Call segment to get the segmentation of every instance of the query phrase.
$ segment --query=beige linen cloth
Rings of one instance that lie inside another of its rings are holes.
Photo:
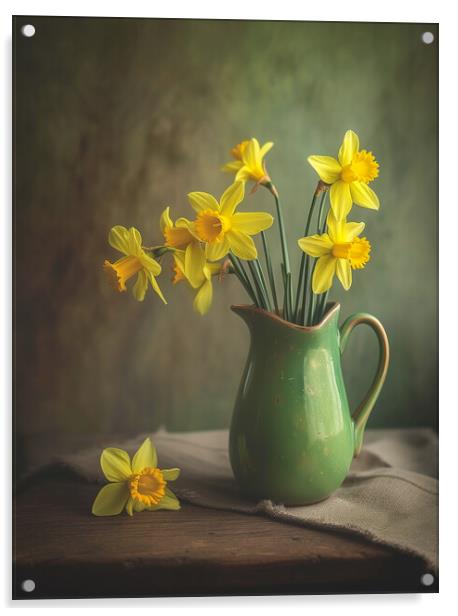
[[[437,479],[438,449],[437,437],[431,429],[366,430],[363,452],[354,460],[347,478],[342,485],[329,499],[313,505],[289,507],[266,500],[257,503],[251,502],[240,495],[232,475],[228,455],[228,431],[214,431],[171,433],[162,430],[150,435],[158,451],[159,468],[180,467],[181,475],[173,487],[179,499],[207,507],[268,516],[272,519],[322,529],[330,529],[359,535],[373,542],[389,546],[399,551],[423,558],[426,570],[438,573],[438,483]],[[64,465],[90,481],[105,483],[99,464],[101,450],[97,448],[70,455],[55,461],[59,465]],[[133,454],[148,434],[144,434],[128,441],[106,443],[106,447],[119,447]]]

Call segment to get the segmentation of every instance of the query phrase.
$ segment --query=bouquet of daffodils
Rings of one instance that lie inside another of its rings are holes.
[[[187,196],[194,215],[193,219],[179,218],[174,223],[168,206],[160,217],[161,244],[150,247],[144,245],[140,232],[134,227],[114,226],[109,233],[109,244],[124,255],[113,263],[105,261],[104,268],[119,292],[126,292],[126,281],[136,276],[132,289],[135,299],[142,301],[150,285],[163,302],[167,303],[157,281],[162,269],[163,259],[173,259],[173,284],[185,283],[195,293],[194,308],[202,315],[208,312],[212,302],[214,277],[222,281],[226,274],[236,275],[250,299],[258,308],[275,313],[290,322],[307,326],[317,325],[324,316],[328,292],[336,275],[346,291],[352,285],[352,270],[364,268],[370,257],[370,242],[361,235],[366,224],[347,220],[353,205],[378,210],[380,201],[369,185],[378,175],[379,166],[371,152],[360,149],[358,136],[350,129],[345,135],[337,157],[313,155],[307,160],[320,177],[306,217],[304,236],[296,240],[302,254],[298,274],[294,278],[291,268],[282,207],[277,189],[268,173],[264,159],[273,146],[270,142],[261,147],[256,138],[241,142],[231,150],[232,160],[221,169],[235,176],[234,181],[225,191],[219,200],[207,192],[191,192]],[[253,193],[260,185],[270,191],[274,200],[282,259],[277,273],[269,251],[270,234],[274,219],[270,213],[240,211],[245,197],[245,187],[248,182],[254,182]],[[261,259],[254,238],[260,235]],[[281,288],[277,288],[276,280],[282,280]]]

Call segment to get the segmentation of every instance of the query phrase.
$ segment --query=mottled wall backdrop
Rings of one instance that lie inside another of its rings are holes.
[[[268,157],[269,170],[283,198],[291,246],[303,232],[305,212],[317,179],[305,156],[315,153],[335,155],[346,128],[358,131],[363,147],[374,150],[382,170],[374,186],[382,202],[380,213],[357,209],[374,249],[367,270],[356,273],[351,293],[335,287],[331,298],[343,301],[343,316],[362,309],[378,316],[386,326],[392,345],[392,363],[386,384],[369,426],[437,425],[437,44],[423,45],[420,34],[426,29],[437,33],[436,27],[419,24],[375,24],[51,18],[16,18],[14,29],[32,21],[37,29],[33,39],[15,35],[15,62],[16,426],[20,437],[63,436],[70,433],[139,432],[165,425],[170,431],[227,427],[248,344],[246,327],[229,311],[229,304],[247,300],[234,279],[216,288],[213,310],[204,319],[192,311],[189,290],[170,285],[167,265],[161,284],[170,304],[166,307],[152,293],[143,304],[111,290],[102,271],[103,259],[116,257],[105,241],[109,228],[116,223],[141,228],[147,245],[161,241],[157,218],[167,204],[176,216],[190,214],[185,193],[198,189],[220,194],[230,179],[219,171],[234,143],[251,136],[276,142]],[[346,353],[345,370],[350,399],[356,403],[370,382],[375,367],[376,343],[372,332],[357,329]],[[249,208],[273,211],[272,199],[266,190],[249,196]],[[298,250],[292,262],[297,268]]]

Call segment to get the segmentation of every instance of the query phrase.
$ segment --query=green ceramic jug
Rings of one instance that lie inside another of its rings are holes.
[[[358,313],[349,317],[339,330],[338,324],[340,304],[332,303],[327,305],[327,313],[317,326],[303,327],[286,321],[276,315],[252,306],[233,306],[232,310],[242,318],[248,326],[251,337],[251,345],[236,401],[231,425],[229,449],[232,468],[241,491],[252,499],[267,499],[287,505],[302,505],[314,503],[326,498],[341,485],[347,474],[353,457],[360,452],[365,426],[385,380],[389,358],[389,346],[384,328],[376,318],[368,314]],[[369,325],[377,334],[379,345],[379,360],[376,376],[364,400],[354,412],[350,413],[341,367],[341,357],[350,334],[355,326],[362,323]]]

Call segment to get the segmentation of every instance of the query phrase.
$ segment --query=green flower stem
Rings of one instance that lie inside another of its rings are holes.
[[[288,285],[288,276],[291,272],[288,249],[287,243],[282,209],[277,190],[276,189],[272,182],[267,182],[265,185],[274,197],[275,201],[279,226],[280,237],[286,284],[284,289],[285,295],[284,307],[286,313],[283,317],[287,320],[291,320],[291,308],[286,308],[292,306],[293,302],[291,280]],[[288,295],[288,301],[286,301],[286,295]]]
[[[255,294],[249,278],[248,274],[245,269],[243,262],[243,261],[240,260],[240,258],[234,256],[234,260],[235,258],[239,267],[240,271],[247,285],[251,288],[253,295]]]
[[[158,258],[162,257],[165,254],[171,252],[171,253],[175,252],[175,249],[170,247],[165,246],[161,246],[149,247],[142,246],[142,249],[153,254],[153,257]]]
[[[272,265],[270,254],[268,246],[266,233],[262,230],[261,235],[265,258],[268,274],[271,290],[273,300],[276,314],[280,314],[279,313],[278,301],[276,292],[275,281]]]
[[[281,264],[281,271],[282,279],[284,287],[286,287],[286,277],[285,270],[283,262]]]
[[[314,318],[314,324],[316,324],[320,322],[323,318],[325,314],[326,305],[329,293],[329,290],[321,295],[320,300],[317,305],[317,307]]]
[[[298,318],[298,323],[306,325],[310,322],[311,314],[311,305],[313,301],[313,293],[311,288],[312,284],[311,282],[312,278],[310,270],[312,269],[312,259],[307,254],[304,277],[304,286],[302,298],[302,305],[299,320]],[[320,218],[320,213],[322,213],[327,192],[323,191],[321,195],[319,210],[318,221]],[[307,298],[309,301],[309,316],[306,323],[306,310]]]
[[[285,295],[284,316],[284,320],[291,321],[292,306],[291,285],[292,287],[291,276],[291,272],[286,273],[285,291]]]
[[[259,293],[258,286],[255,279],[253,279],[253,275],[250,267],[247,268],[251,271],[247,272],[244,263],[241,259],[237,257],[238,263],[246,281],[252,291],[253,296],[255,299],[256,305],[261,308],[263,307],[263,303],[262,298]]]
[[[309,278],[309,274],[311,266],[311,259],[310,255],[306,255],[306,261],[304,279],[304,284],[302,300],[302,304],[300,313],[300,317],[297,323],[305,325],[305,321],[306,307],[308,296],[307,291]]]
[[[253,263],[262,287],[263,292],[266,302],[268,311],[272,312],[272,307],[269,296],[266,281],[262,267],[258,259],[254,259]]]
[[[327,299],[328,292],[326,292],[317,297],[316,307],[309,312],[309,323],[312,325],[316,325],[320,321],[323,316]],[[326,225],[327,215],[325,215],[325,197],[321,202],[319,211],[317,233],[321,234],[325,233]]]
[[[247,261],[250,272],[254,282],[259,299],[260,305],[264,310],[268,310],[267,300],[265,296],[260,278],[253,261]]]
[[[309,260],[309,256],[304,252],[302,252],[297,290],[296,296],[296,300],[294,312],[294,319],[296,323],[299,323],[299,308],[302,289],[304,278],[306,262],[310,261]],[[317,199],[323,189],[321,188],[322,184],[319,182],[316,189],[314,194],[312,200],[309,210],[304,233],[304,237],[308,236],[312,218],[314,211]]]
[[[307,319],[305,323],[304,321],[304,325],[309,326],[313,325],[313,318],[315,310],[315,303],[317,296],[310,287],[310,296],[308,310]],[[316,263],[317,259],[314,259],[314,263],[311,278],[313,278],[313,272],[316,265]]]
[[[236,256],[230,253],[229,252],[228,256],[234,269],[235,273],[251,299],[258,308],[259,306],[259,302],[246,274],[243,269],[241,264]]]
[[[326,224],[326,220],[327,216],[324,216],[325,210],[326,192],[325,192],[321,201],[319,210],[318,219],[317,233],[319,234],[323,234],[325,230]]]

